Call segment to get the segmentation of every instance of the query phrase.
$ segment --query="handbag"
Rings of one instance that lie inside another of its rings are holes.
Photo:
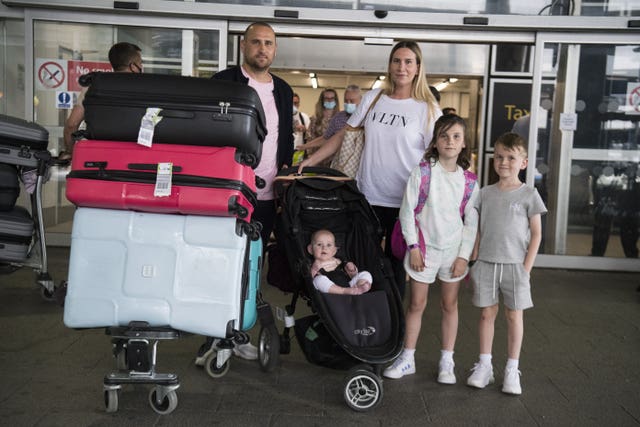
[[[364,146],[365,140],[364,126],[353,127],[347,126],[340,149],[338,153],[331,162],[330,167],[340,171],[351,178],[355,178],[359,167]],[[382,89],[376,96],[365,114],[365,119],[382,94]]]
[[[358,170],[364,145],[364,127],[353,128],[347,127],[344,136],[340,150],[331,162],[330,167],[340,171],[349,177],[354,178]]]

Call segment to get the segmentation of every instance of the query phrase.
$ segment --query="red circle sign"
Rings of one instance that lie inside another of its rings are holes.
[[[628,101],[632,108],[636,111],[640,112],[640,86],[635,87],[630,93]]]
[[[38,78],[41,84],[45,87],[49,89],[54,89],[62,85],[65,80],[65,72],[63,68],[59,63],[50,61],[42,64],[38,71]]]

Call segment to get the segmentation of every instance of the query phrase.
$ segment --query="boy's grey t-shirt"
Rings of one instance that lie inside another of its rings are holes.
[[[480,242],[478,259],[489,262],[510,264],[515,263],[523,263],[526,255],[530,239],[529,218],[534,215],[548,212],[536,189],[523,185],[515,190],[507,191],[500,191],[496,184],[481,188],[480,195],[476,200],[475,206],[480,215],[479,229],[480,233]]]

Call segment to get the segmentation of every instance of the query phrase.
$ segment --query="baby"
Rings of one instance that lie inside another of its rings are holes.
[[[311,267],[311,274],[315,288],[322,292],[327,293],[354,295],[359,295],[370,290],[372,282],[372,277],[370,273],[366,271],[358,272],[357,268],[353,262],[344,262],[335,257],[338,249],[335,243],[335,238],[332,232],[325,229],[316,231],[312,236],[311,243],[307,246],[308,251],[314,258],[314,262]]]

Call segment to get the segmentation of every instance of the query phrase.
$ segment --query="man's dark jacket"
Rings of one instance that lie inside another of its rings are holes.
[[[271,74],[274,84],[274,88],[273,92],[279,119],[277,156],[278,170],[284,165],[291,166],[293,153],[293,125],[292,121],[293,101],[293,92],[289,84],[275,75]],[[215,74],[212,78],[216,79],[240,82],[244,84],[248,84],[248,78],[244,76],[239,66],[235,66],[219,72]]]

